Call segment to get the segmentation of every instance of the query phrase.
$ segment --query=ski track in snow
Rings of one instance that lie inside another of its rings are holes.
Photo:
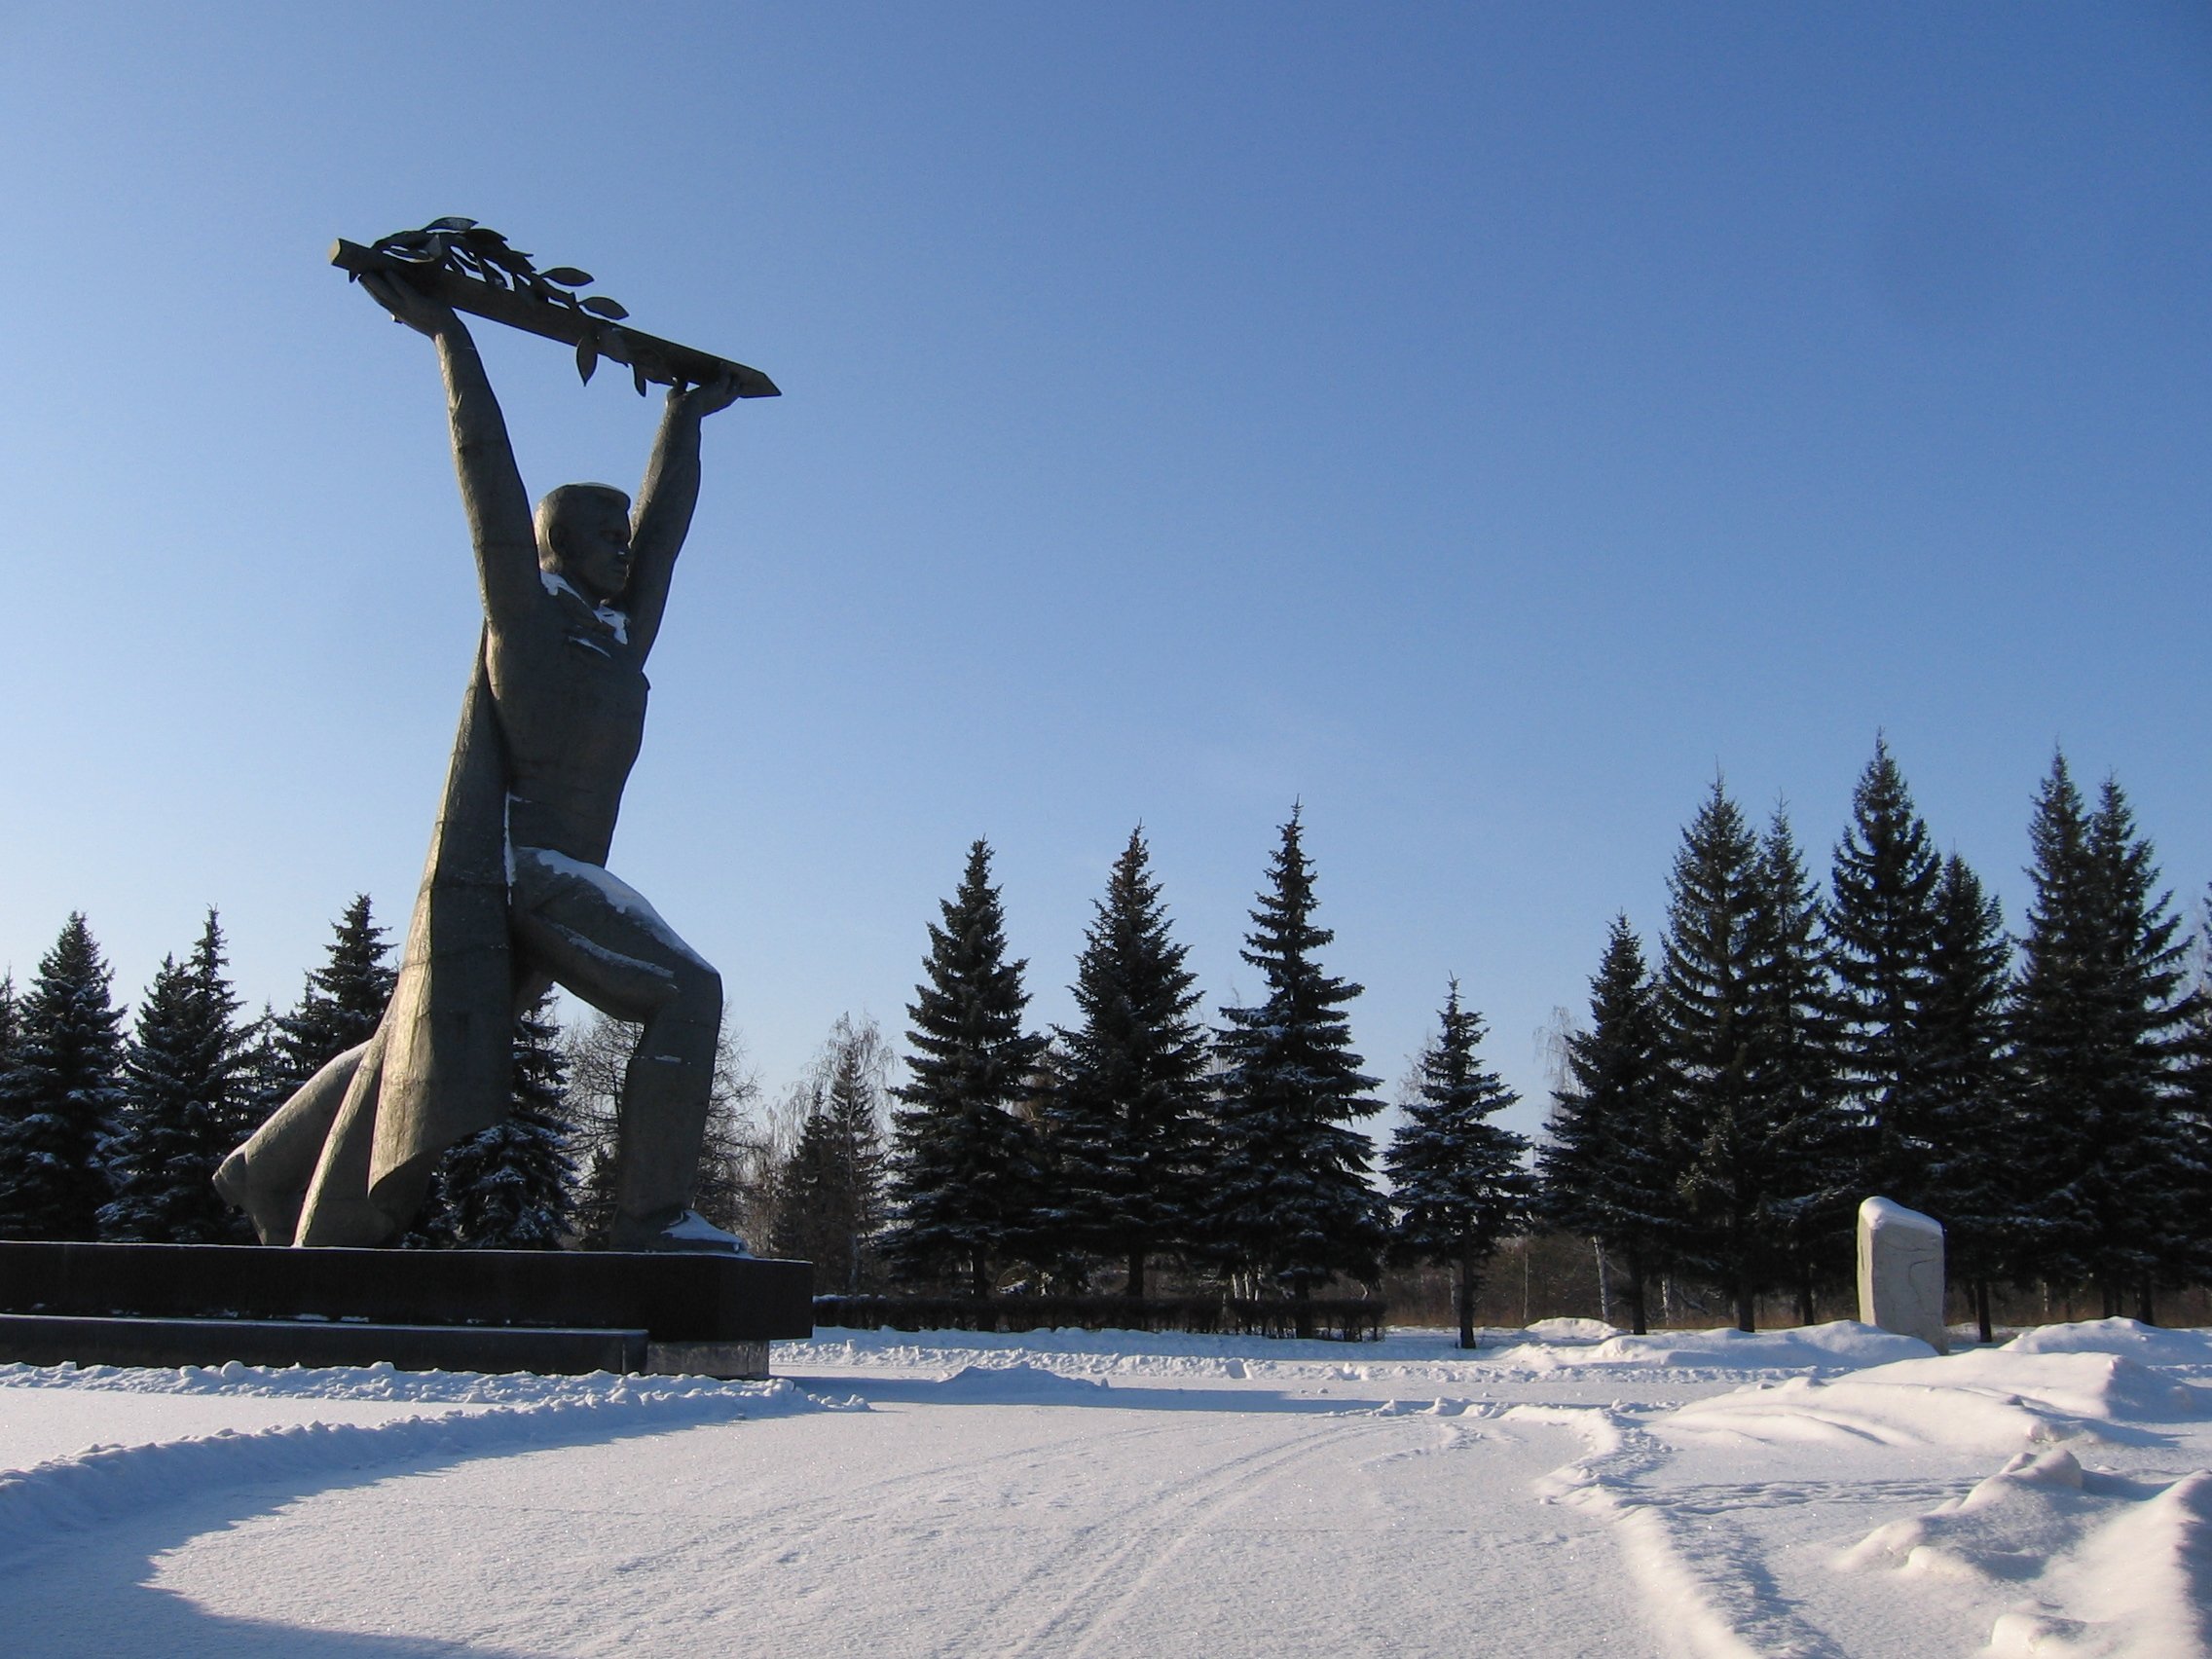
[[[1289,1444],[1230,1456],[1196,1478],[1120,1506],[1083,1527],[1039,1561],[1013,1590],[997,1597],[980,1611],[970,1639],[978,1648],[996,1636],[1002,1651],[1015,1656],[1047,1651],[1082,1654],[1089,1639],[1114,1627],[1124,1609],[1213,1516],[1229,1505],[1249,1501],[1261,1487],[1288,1467],[1312,1458],[1358,1430],[1346,1425]]]
[[[646,1654],[739,1650],[963,1654],[1657,1652],[1696,1659],[1985,1653],[2001,1659],[2212,1656],[2212,1335],[2108,1320],[2036,1330],[2004,1346],[1948,1355],[1847,1322],[1799,1332],[1619,1334],[1586,1320],[1490,1334],[1472,1354],[1428,1332],[1354,1346],[1168,1334],[832,1332],[775,1350],[785,1381],[496,1377],[364,1370],[141,1372],[0,1366],[0,1449],[53,1445],[106,1418],[137,1444],[78,1446],[0,1476],[0,1594],[40,1652],[129,1651],[133,1632],[86,1618],[118,1572],[138,1579],[141,1633],[179,1652]],[[397,1530],[410,1544],[390,1559],[350,1542]]]

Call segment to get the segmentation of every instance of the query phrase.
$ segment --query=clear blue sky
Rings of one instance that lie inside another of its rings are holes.
[[[2212,34],[2200,7],[125,5],[13,0],[0,14],[7,631],[0,958],[24,978],[72,907],[86,910],[129,998],[219,904],[245,994],[286,1005],[354,890],[404,923],[478,624],[430,354],[324,266],[324,248],[461,212],[596,276],[646,327],[759,365],[788,391],[714,421],[706,495],[654,663],[655,709],[612,860],[725,975],[732,1014],[772,1088],[848,1008],[900,1027],[933,916],[974,835],[990,838],[1040,1020],[1068,1017],[1073,956],[1110,860],[1138,819],[1212,1000],[1256,989],[1235,953],[1277,824],[1303,798],[1336,971],[1366,982],[1354,1029],[1373,1070],[1396,1080],[1456,972],[1510,1082],[1539,1087],[1532,1034],[1556,1006],[1579,1007],[1612,911],[1655,934],[1677,832],[1715,772],[1757,814],[1781,798],[1821,865],[1881,728],[1935,828],[2020,911],[2028,795],[2059,743],[2086,778],[2118,773],[2186,902],[2212,876],[2205,650],[2212,350]],[[635,482],[652,418],[614,374],[582,389],[559,348],[481,327],[534,492],[572,477]]]

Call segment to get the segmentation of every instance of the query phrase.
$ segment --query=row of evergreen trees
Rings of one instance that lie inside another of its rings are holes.
[[[1825,898],[1810,882],[1782,813],[1757,835],[1718,783],[1686,830],[1673,871],[1665,945],[1653,969],[1625,917],[1615,921],[1592,987],[1590,1027],[1568,1040],[1568,1072],[1539,1161],[1543,1213],[1556,1224],[1595,1237],[1624,1272],[1636,1327],[1642,1330],[1644,1286],[1655,1272],[1690,1273],[1723,1289],[1746,1329],[1760,1292],[1794,1291],[1802,1319],[1849,1269],[1855,1205],[1874,1192],[1936,1215],[1946,1226],[1951,1277],[1971,1287],[1986,1339],[1994,1284],[2093,1286],[2108,1313],[2153,1318],[2157,1291],[2212,1277],[2212,1082],[2206,998],[2189,970],[2183,926],[2120,785],[2109,780],[2086,800],[2060,755],[2035,795],[2030,831],[2032,900],[2018,940],[2008,937],[1998,903],[1959,856],[1941,857],[1885,744],[1861,777]]]
[[[1387,1258],[1452,1267],[1465,1336],[1482,1265],[1503,1234],[1546,1224],[1592,1237],[1621,1276],[1638,1329],[1655,1274],[1717,1286],[1748,1327],[1760,1295],[1792,1293],[1802,1318],[1848,1276],[1855,1205],[1875,1191],[1937,1215],[1985,1319],[1994,1284],[2094,1285],[2109,1310],[2152,1314],[2159,1288],[2212,1277],[2212,1016],[2189,971],[2181,923],[2117,783],[2085,800],[2060,756],[2034,798],[2030,908],[2017,940],[1965,861],[1940,855],[1886,745],[1876,746],[1824,891],[1810,876],[1783,813],[1756,832],[1717,782],[1684,832],[1656,965],[1625,918],[1615,920],[1536,1155],[1493,1119],[1516,1099],[1479,1055],[1484,1024],[1452,985],[1382,1161],[1391,1191],[1379,1191],[1362,1120],[1380,1110],[1346,1012],[1361,987],[1327,973],[1299,813],[1282,826],[1242,950],[1264,993],[1209,1029],[1138,830],[1114,866],[1076,965],[1074,1022],[1043,1033],[1024,1028],[1026,962],[1008,958],[1002,903],[980,840],[931,936],[888,1149],[880,1122],[894,1056],[873,1024],[841,1019],[770,1137],[738,1122],[752,1086],[727,1062],[698,1200],[714,1220],[817,1264],[820,1289],[959,1285],[987,1296],[1010,1280],[1143,1295],[1165,1265],[1249,1294],[1306,1298],[1338,1277],[1371,1283]],[[213,913],[189,956],[162,964],[127,1039],[89,928],[74,915],[24,992],[0,979],[0,1236],[232,1239],[242,1235],[206,1180],[223,1155],[323,1062],[372,1032],[392,984],[385,939],[359,898],[293,1012],[241,1020]],[[561,1040],[542,1006],[517,1025],[516,1114],[450,1154],[415,1242],[552,1246],[605,1228],[619,1074],[635,1033],[607,1020]]]
[[[223,1158],[324,1063],[373,1034],[395,981],[386,940],[363,895],[338,920],[325,964],[312,973],[293,1010],[247,1019],[227,977],[224,936],[212,909],[189,957],[165,959],[140,1001],[129,1033],[111,995],[112,976],[82,914],[72,914],[22,994],[0,978],[0,1237],[211,1243],[250,1241],[250,1227],[217,1198],[210,1179]],[[506,1122],[450,1150],[437,1173],[430,1201],[408,1243],[553,1248],[571,1233],[591,1195],[568,1150],[575,1128],[558,1030],[542,1002],[517,1022],[513,1111]]]
[[[1034,1033],[982,841],[931,935],[896,1123],[882,1255],[899,1280],[990,1292],[1012,1272],[1073,1289],[1112,1272],[1135,1296],[1163,1260],[1220,1277],[1238,1293],[1307,1296],[1334,1277],[1372,1282],[1387,1258],[1451,1265],[1465,1337],[1483,1262],[1505,1233],[1543,1224],[1590,1236],[1623,1278],[1637,1330],[1656,1274],[1716,1287],[1748,1330],[1762,1295],[1792,1295],[1802,1321],[1850,1278],[1857,1204],[1879,1192],[1944,1221],[1954,1278],[1970,1286],[1985,1328],[1994,1285],[2091,1285],[2109,1311],[2153,1317],[2158,1290],[2212,1277],[2212,1014],[2187,965],[2189,940],[2117,782],[2085,800],[2060,756],[2034,797],[2032,903],[2016,940],[1973,869],[1937,848],[1886,744],[1877,742],[1824,890],[1811,876],[1783,811],[1755,831],[1718,781],[1683,833],[1656,966],[1625,917],[1615,920],[1536,1155],[1493,1119],[1516,1098],[1478,1056],[1483,1022],[1452,987],[1382,1162],[1391,1191],[1378,1192],[1360,1121],[1379,1110],[1345,1014],[1361,987],[1326,974],[1298,814],[1285,825],[1242,951],[1266,993],[1207,1029],[1138,830],[1115,866],[1077,963],[1075,1024]]]
[[[1043,1033],[1023,1029],[1025,961],[1010,960],[987,843],[973,844],[959,888],[931,928],[925,978],[908,1010],[910,1053],[896,1114],[883,1252],[894,1274],[909,1285],[958,1283],[986,1296],[1014,1270],[1076,1290],[1118,1269],[1124,1293],[1143,1296],[1153,1265],[1166,1258],[1212,1273],[1238,1294],[1307,1297],[1338,1275],[1372,1283],[1386,1254],[1456,1264],[1465,1340],[1477,1273],[1500,1235],[1524,1223],[1531,1194],[1523,1139],[1491,1121],[1517,1098],[1477,1056],[1483,1022],[1451,986],[1436,1038],[1419,1061],[1419,1090],[1383,1161],[1395,1188],[1387,1198],[1373,1182],[1371,1140],[1357,1124],[1382,1108],[1352,1046],[1346,1010],[1362,987],[1324,971],[1318,954],[1334,936],[1315,924],[1313,872],[1295,809],[1268,869],[1241,955],[1261,976],[1261,999],[1221,1010],[1222,1026],[1207,1030],[1184,945],[1173,939],[1140,826],[1114,866],[1076,966],[1077,1023]]]

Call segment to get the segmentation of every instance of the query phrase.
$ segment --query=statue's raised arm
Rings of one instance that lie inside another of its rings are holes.
[[[502,414],[470,333],[450,305],[427,296],[401,277],[372,273],[362,276],[362,285],[394,318],[431,339],[436,346],[447,391],[452,442],[461,493],[476,557],[486,616],[497,626],[522,614],[538,586],[538,554],[530,501],[516,462]]]
[[[700,488],[700,428],[704,417],[729,407],[740,395],[735,379],[725,374],[710,385],[670,390],[655,445],[639,495],[632,535],[632,569],[624,600],[630,638],[641,653],[649,651],[664,612],[675,564],[687,534]]]

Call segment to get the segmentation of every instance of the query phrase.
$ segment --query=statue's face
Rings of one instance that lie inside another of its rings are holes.
[[[630,566],[630,524],[626,506],[609,496],[589,495],[567,499],[557,519],[548,527],[544,556],[549,567],[595,604],[608,603],[620,595],[628,581]]]

